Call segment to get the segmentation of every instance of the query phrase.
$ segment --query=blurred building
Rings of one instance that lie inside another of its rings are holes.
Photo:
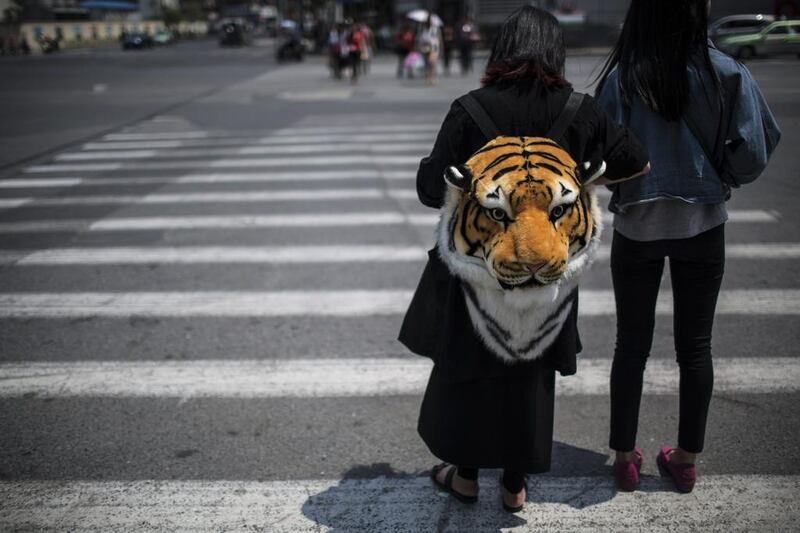
[[[422,8],[432,10],[440,15],[445,21],[454,21],[468,14],[480,24],[490,26],[499,25],[512,11],[526,5],[534,5],[556,13],[567,21],[583,21],[593,24],[618,25],[622,22],[630,0],[394,0],[395,13],[401,14],[413,9]],[[789,16],[799,16],[798,5],[800,1],[796,0],[712,0],[712,19],[733,14],[750,13],[783,13]]]

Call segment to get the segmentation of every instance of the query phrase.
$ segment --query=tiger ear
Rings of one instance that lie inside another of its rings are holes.
[[[587,161],[580,165],[579,168],[580,179],[582,186],[589,184],[599,178],[602,177],[606,169],[606,163],[603,159],[595,161]]]
[[[450,186],[460,189],[465,192],[469,192],[471,188],[472,176],[470,169],[464,165],[456,166],[451,166],[446,168],[444,174],[444,178],[447,184]]]

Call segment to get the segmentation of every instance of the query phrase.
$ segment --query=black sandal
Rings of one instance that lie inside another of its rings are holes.
[[[498,479],[501,489],[501,500],[502,506],[504,510],[510,513],[517,513],[521,511],[524,507],[524,503],[518,506],[514,507],[507,505],[503,496],[503,490],[506,490],[510,494],[514,494],[509,491],[505,487],[503,483],[503,477],[502,472]],[[523,489],[526,495],[526,501],[528,494],[528,477],[525,475]]]
[[[440,489],[449,493],[462,503],[471,504],[478,502],[478,496],[472,496],[466,495],[455,490],[452,486],[453,479],[458,467],[453,464],[451,469],[447,472],[444,483],[441,483],[436,476],[445,468],[452,465],[448,463],[442,463],[433,467],[431,474],[431,478],[436,486]]]

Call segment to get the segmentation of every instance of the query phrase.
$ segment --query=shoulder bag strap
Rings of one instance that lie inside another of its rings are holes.
[[[684,122],[700,145],[715,170],[719,173],[722,166],[721,156],[716,148],[717,144],[716,142],[713,150],[710,147],[693,118],[686,112],[682,118]]]
[[[559,143],[567,128],[574,118],[584,98],[584,94],[576,92],[572,92],[569,97],[563,109],[550,129],[545,136]]]
[[[467,112],[486,138],[490,140],[500,136],[500,132],[481,104],[470,94],[466,94],[457,100]]]

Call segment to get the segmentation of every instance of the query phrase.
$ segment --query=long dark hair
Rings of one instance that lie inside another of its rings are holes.
[[[708,0],[632,0],[619,38],[602,69],[596,93],[601,91],[611,71],[616,67],[624,99],[630,104],[632,97],[638,97],[652,110],[667,120],[674,121],[680,119],[686,109],[689,99],[689,79],[687,67],[690,63],[698,63],[710,72],[713,83],[718,89],[718,80],[709,55],[707,43],[708,9]]]
[[[519,81],[540,80],[546,87],[565,87],[570,85],[564,78],[565,51],[563,31],[555,17],[545,11],[527,5],[512,13],[501,26],[494,42],[485,73],[481,80],[484,86],[503,83],[514,83]]]

